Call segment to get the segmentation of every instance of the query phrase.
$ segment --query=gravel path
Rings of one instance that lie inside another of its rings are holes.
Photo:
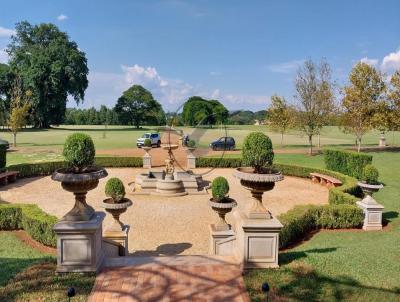
[[[152,256],[174,254],[207,254],[209,247],[209,241],[208,224],[215,222],[218,216],[208,206],[209,195],[191,195],[174,198],[163,198],[156,196],[133,196],[128,194],[128,198],[132,198],[134,205],[120,218],[123,222],[132,225],[129,237],[129,250],[136,255],[147,255]],[[18,180],[15,184],[0,187],[0,197],[7,202],[16,203],[34,203],[48,213],[61,217],[72,207],[74,202],[72,194],[62,190],[60,183],[52,181],[49,177],[37,177]],[[296,205],[305,204],[326,204],[328,200],[328,189],[313,183],[306,179],[291,177],[285,177],[284,181],[278,183],[273,190],[264,194],[263,202],[274,215],[278,215],[289,210]],[[223,176],[227,178],[231,187],[230,197],[236,199],[240,209],[250,199],[250,192],[244,189],[236,178],[232,177],[233,169],[215,169],[204,176],[204,180],[211,180],[218,176]],[[145,169],[118,168],[114,169],[107,169],[110,177],[120,177],[126,185],[134,179],[136,174],[143,173]],[[105,198],[104,189],[107,178],[101,180],[99,186],[88,194],[88,202],[97,210],[101,210],[100,201]],[[111,218],[108,214],[105,220],[105,227],[111,222]],[[227,221],[232,222],[232,216],[228,213]],[[194,172],[202,173],[205,169],[198,169]]]

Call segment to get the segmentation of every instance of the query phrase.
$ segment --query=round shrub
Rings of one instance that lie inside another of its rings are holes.
[[[93,165],[95,156],[95,149],[94,144],[90,136],[82,133],[75,133],[68,136],[64,144],[63,155],[67,161],[73,166],[81,170],[86,167]]]
[[[106,196],[111,197],[114,201],[118,202],[122,200],[125,196],[125,188],[123,182],[118,178],[113,177],[115,178],[110,178],[107,182],[105,188],[105,192]]]
[[[212,194],[213,198],[219,201],[225,199],[229,191],[229,184],[225,177],[220,176],[216,178],[212,181],[211,189],[212,187]]]
[[[196,146],[196,142],[193,140],[189,140],[187,144],[188,147],[193,148]]]
[[[271,166],[273,162],[274,154],[271,140],[268,136],[260,132],[251,132],[245,139],[243,144],[242,153],[242,158],[244,166],[249,166],[253,167],[256,173],[262,173],[262,168],[266,166]]]
[[[368,184],[379,184],[378,180],[379,176],[379,172],[378,171],[373,165],[369,164],[365,166],[363,170],[363,175],[362,180],[366,182]]]
[[[148,138],[147,137],[144,141],[144,146],[147,147],[151,147],[151,140]]]

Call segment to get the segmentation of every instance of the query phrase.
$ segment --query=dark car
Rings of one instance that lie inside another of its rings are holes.
[[[8,148],[9,150],[9,142],[5,140],[1,139],[0,140],[0,145],[5,145],[7,150]]]
[[[210,148],[213,150],[234,150],[235,148],[235,142],[234,138],[230,137],[222,137],[210,143]]]

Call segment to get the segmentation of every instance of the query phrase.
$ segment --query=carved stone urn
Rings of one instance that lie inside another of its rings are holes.
[[[106,231],[109,233],[119,233],[124,230],[124,226],[125,226],[120,220],[119,216],[125,212],[126,212],[127,208],[131,206],[133,204],[131,200],[127,198],[124,198],[120,201],[116,203],[113,198],[109,198],[102,201],[102,207],[104,207],[107,212],[112,215],[113,219],[114,219],[112,223],[107,229]]]
[[[86,203],[86,195],[88,191],[95,189],[98,185],[100,179],[106,177],[108,174],[104,168],[98,167],[89,167],[80,172],[76,172],[72,169],[64,168],[56,170],[51,177],[52,180],[61,182],[62,188],[68,192],[72,192],[75,196],[75,202],[74,207],[60,220],[65,221],[89,221],[94,213],[94,209]]]
[[[361,182],[361,181],[357,183],[363,192],[365,196],[365,197],[362,201],[367,204],[377,204],[377,203],[373,197],[372,198],[373,193],[378,192],[384,186],[381,184],[369,184],[365,182]]]
[[[262,196],[264,192],[272,190],[274,187],[276,182],[284,180],[284,176],[278,171],[266,168],[263,171],[263,173],[255,173],[253,168],[247,167],[236,168],[236,170],[233,175],[240,180],[241,185],[251,192],[253,202],[247,209],[247,213],[248,218],[253,219],[270,219],[272,218],[271,214],[265,207],[262,202]]]
[[[213,210],[217,213],[219,217],[219,222],[214,225],[216,231],[223,231],[230,230],[230,225],[226,222],[225,217],[226,214],[232,211],[233,208],[237,206],[237,202],[233,199],[227,197],[221,201],[217,201],[213,198],[209,199],[209,204]]]

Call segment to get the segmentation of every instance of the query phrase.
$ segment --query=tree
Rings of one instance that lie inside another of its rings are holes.
[[[268,120],[270,123],[271,129],[281,134],[281,145],[283,145],[283,136],[292,125],[293,123],[294,109],[289,106],[288,105],[284,97],[281,97],[277,95],[273,95],[271,98],[271,105],[268,110]]]
[[[388,106],[389,110],[387,118],[388,122],[388,130],[393,131],[397,131],[400,130],[400,68],[392,75],[389,83],[389,87],[387,95]],[[393,133],[393,139],[394,137],[394,132]]]
[[[329,64],[323,59],[318,66],[311,60],[307,60],[298,70],[295,80],[296,98],[299,102],[296,116],[297,120],[296,123],[299,128],[307,135],[309,143],[309,154],[312,155],[313,149],[313,136],[319,133],[329,115],[335,109],[334,98],[333,85],[331,81],[331,70]]]
[[[11,38],[11,42],[7,49],[10,59],[9,63],[12,73],[17,74],[20,76],[24,85],[24,89],[32,91],[32,97],[30,101],[34,126],[47,128],[52,124],[58,124],[62,122],[65,115],[67,99],[69,95],[73,97],[77,104],[84,100],[84,93],[88,85],[87,77],[88,73],[87,61],[84,53],[80,50],[75,42],[70,40],[68,36],[65,32],[61,32],[55,25],[51,24],[32,25],[26,21],[16,24],[16,34]]]
[[[221,124],[227,120],[229,113],[223,104],[216,100],[207,100],[202,98],[198,96],[191,96],[185,103],[183,108],[182,117],[184,124],[192,126],[195,126],[201,123],[203,125],[213,125],[217,123]]]
[[[156,101],[153,97],[151,93],[140,85],[134,85],[127,90],[123,94],[118,100],[114,110],[118,115],[119,120],[123,124],[130,124],[135,125],[137,129],[145,121],[149,119],[156,119],[157,115],[159,115],[162,110],[161,104]]]
[[[359,62],[353,68],[349,76],[349,85],[344,87],[344,97],[342,100],[342,106],[344,111],[342,121],[342,128],[344,132],[354,134],[356,138],[357,149],[360,153],[361,145],[362,136],[374,126],[374,115],[378,112],[381,105],[382,98],[385,91],[385,85],[382,74],[372,66],[365,63]]]

